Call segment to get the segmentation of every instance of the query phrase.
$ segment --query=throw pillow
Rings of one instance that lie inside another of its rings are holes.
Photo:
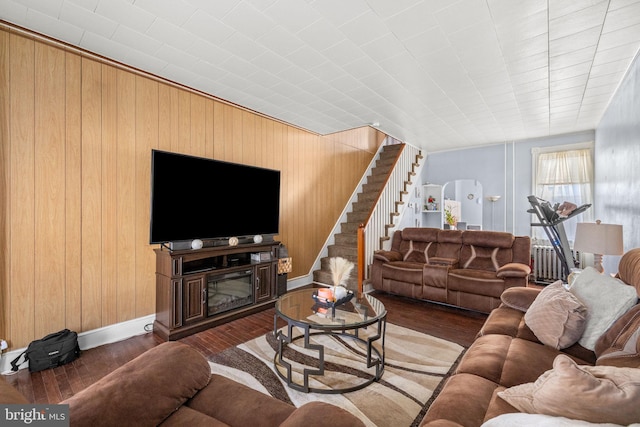
[[[542,343],[557,349],[564,349],[576,343],[581,338],[586,326],[586,307],[572,294],[565,289],[562,282],[558,281],[544,288],[538,295],[524,315],[525,323]]]
[[[498,393],[498,396],[517,409],[522,412],[557,416],[597,423],[613,423],[626,425],[640,421],[640,369],[605,366],[579,366],[568,356],[561,354],[555,358],[552,369],[544,373],[534,383],[527,383],[511,387]]]
[[[620,280],[603,274],[591,267],[587,267],[574,281],[569,291],[579,299],[587,308],[586,328],[578,343],[589,350],[594,350],[596,341],[620,317],[636,304],[638,298],[635,287],[626,284]]]

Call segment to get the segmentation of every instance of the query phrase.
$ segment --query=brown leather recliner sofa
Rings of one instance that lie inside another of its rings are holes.
[[[374,289],[393,294],[448,304],[486,313],[500,305],[500,296],[505,289],[518,286],[526,286],[530,272],[530,240],[528,236],[517,237],[505,232],[470,230],[444,230],[433,228],[405,228],[394,233],[390,250],[380,250],[375,253],[370,276],[370,281]]]
[[[525,418],[510,418],[511,424],[495,418],[505,414],[509,417],[527,417],[531,415],[521,413],[498,395],[501,391],[520,384],[533,383],[544,373],[554,368],[554,361],[558,355],[567,355],[579,365],[609,367],[640,368],[640,303],[635,305],[613,323],[597,340],[593,352],[577,343],[561,350],[541,343],[525,321],[526,312],[540,292],[540,288],[511,288],[503,298],[509,302],[492,311],[474,341],[461,360],[454,375],[450,377],[422,420],[420,427],[472,427],[493,422],[500,425],[522,425]],[[559,392],[563,397],[548,395],[562,408],[561,398],[580,407],[593,406],[595,411],[602,411],[605,406],[614,411],[625,411],[606,397],[605,387],[573,388],[568,384],[575,384],[571,377],[561,378],[563,386]],[[627,252],[621,259],[617,277],[625,283],[634,287],[640,296],[640,247]],[[544,422],[548,425],[569,425],[566,416],[554,415],[554,418],[538,418],[535,424],[528,417],[526,425],[536,425]],[[578,421],[615,423],[610,419],[598,421],[569,417]],[[616,387],[616,391],[630,395],[630,390]],[[551,417],[550,413],[544,414],[534,413],[533,417]],[[598,391],[596,397],[584,395],[590,391],[594,394]]]
[[[185,344],[174,341],[160,344],[127,363],[80,392],[59,403],[69,405],[69,420],[71,426],[194,426],[254,426],[258,427],[287,426],[322,427],[331,419],[331,424],[344,427],[365,425],[358,418],[342,408],[319,401],[307,403],[298,408],[222,376],[213,374],[207,360],[195,349]],[[0,404],[29,404],[28,400],[15,388],[3,379],[0,379]]]

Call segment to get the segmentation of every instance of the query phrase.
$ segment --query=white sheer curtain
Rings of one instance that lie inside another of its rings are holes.
[[[587,148],[540,152],[539,150],[534,150],[534,193],[537,197],[549,201],[553,207],[556,203],[571,202],[578,206],[593,203],[593,148]],[[568,240],[573,241],[577,222],[592,221],[592,210],[588,209],[584,213],[577,215],[563,223]],[[546,239],[547,237],[542,227],[533,227],[533,237],[539,239]]]

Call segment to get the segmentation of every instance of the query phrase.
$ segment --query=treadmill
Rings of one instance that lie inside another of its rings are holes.
[[[534,214],[538,217],[539,223],[531,223],[532,226],[539,226],[543,228],[560,261],[562,268],[562,273],[563,281],[566,282],[571,269],[580,267],[579,261],[575,259],[567,238],[563,222],[585,211],[591,207],[591,204],[585,204],[578,207],[566,216],[560,216],[557,211],[560,204],[558,203],[552,206],[550,202],[537,197],[531,194],[528,199],[532,207],[527,212]]]

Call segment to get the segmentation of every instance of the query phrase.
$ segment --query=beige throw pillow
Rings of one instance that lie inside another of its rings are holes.
[[[636,304],[638,298],[635,287],[626,284],[620,280],[603,274],[591,267],[586,267],[574,281],[569,291],[579,299],[587,308],[587,314],[585,331],[579,341],[580,345],[590,350],[594,350],[596,342],[601,335],[620,317]]]
[[[521,412],[544,414],[600,423],[613,423],[625,425],[640,421],[640,369],[605,366],[578,366],[572,359],[565,355],[559,355],[554,359],[553,368],[540,376],[535,382],[523,384],[498,392],[498,396]]]
[[[558,281],[544,288],[535,299],[524,315],[525,323],[542,343],[557,349],[564,349],[576,343],[584,332],[586,324],[586,307],[572,294],[563,287],[562,282]]]

